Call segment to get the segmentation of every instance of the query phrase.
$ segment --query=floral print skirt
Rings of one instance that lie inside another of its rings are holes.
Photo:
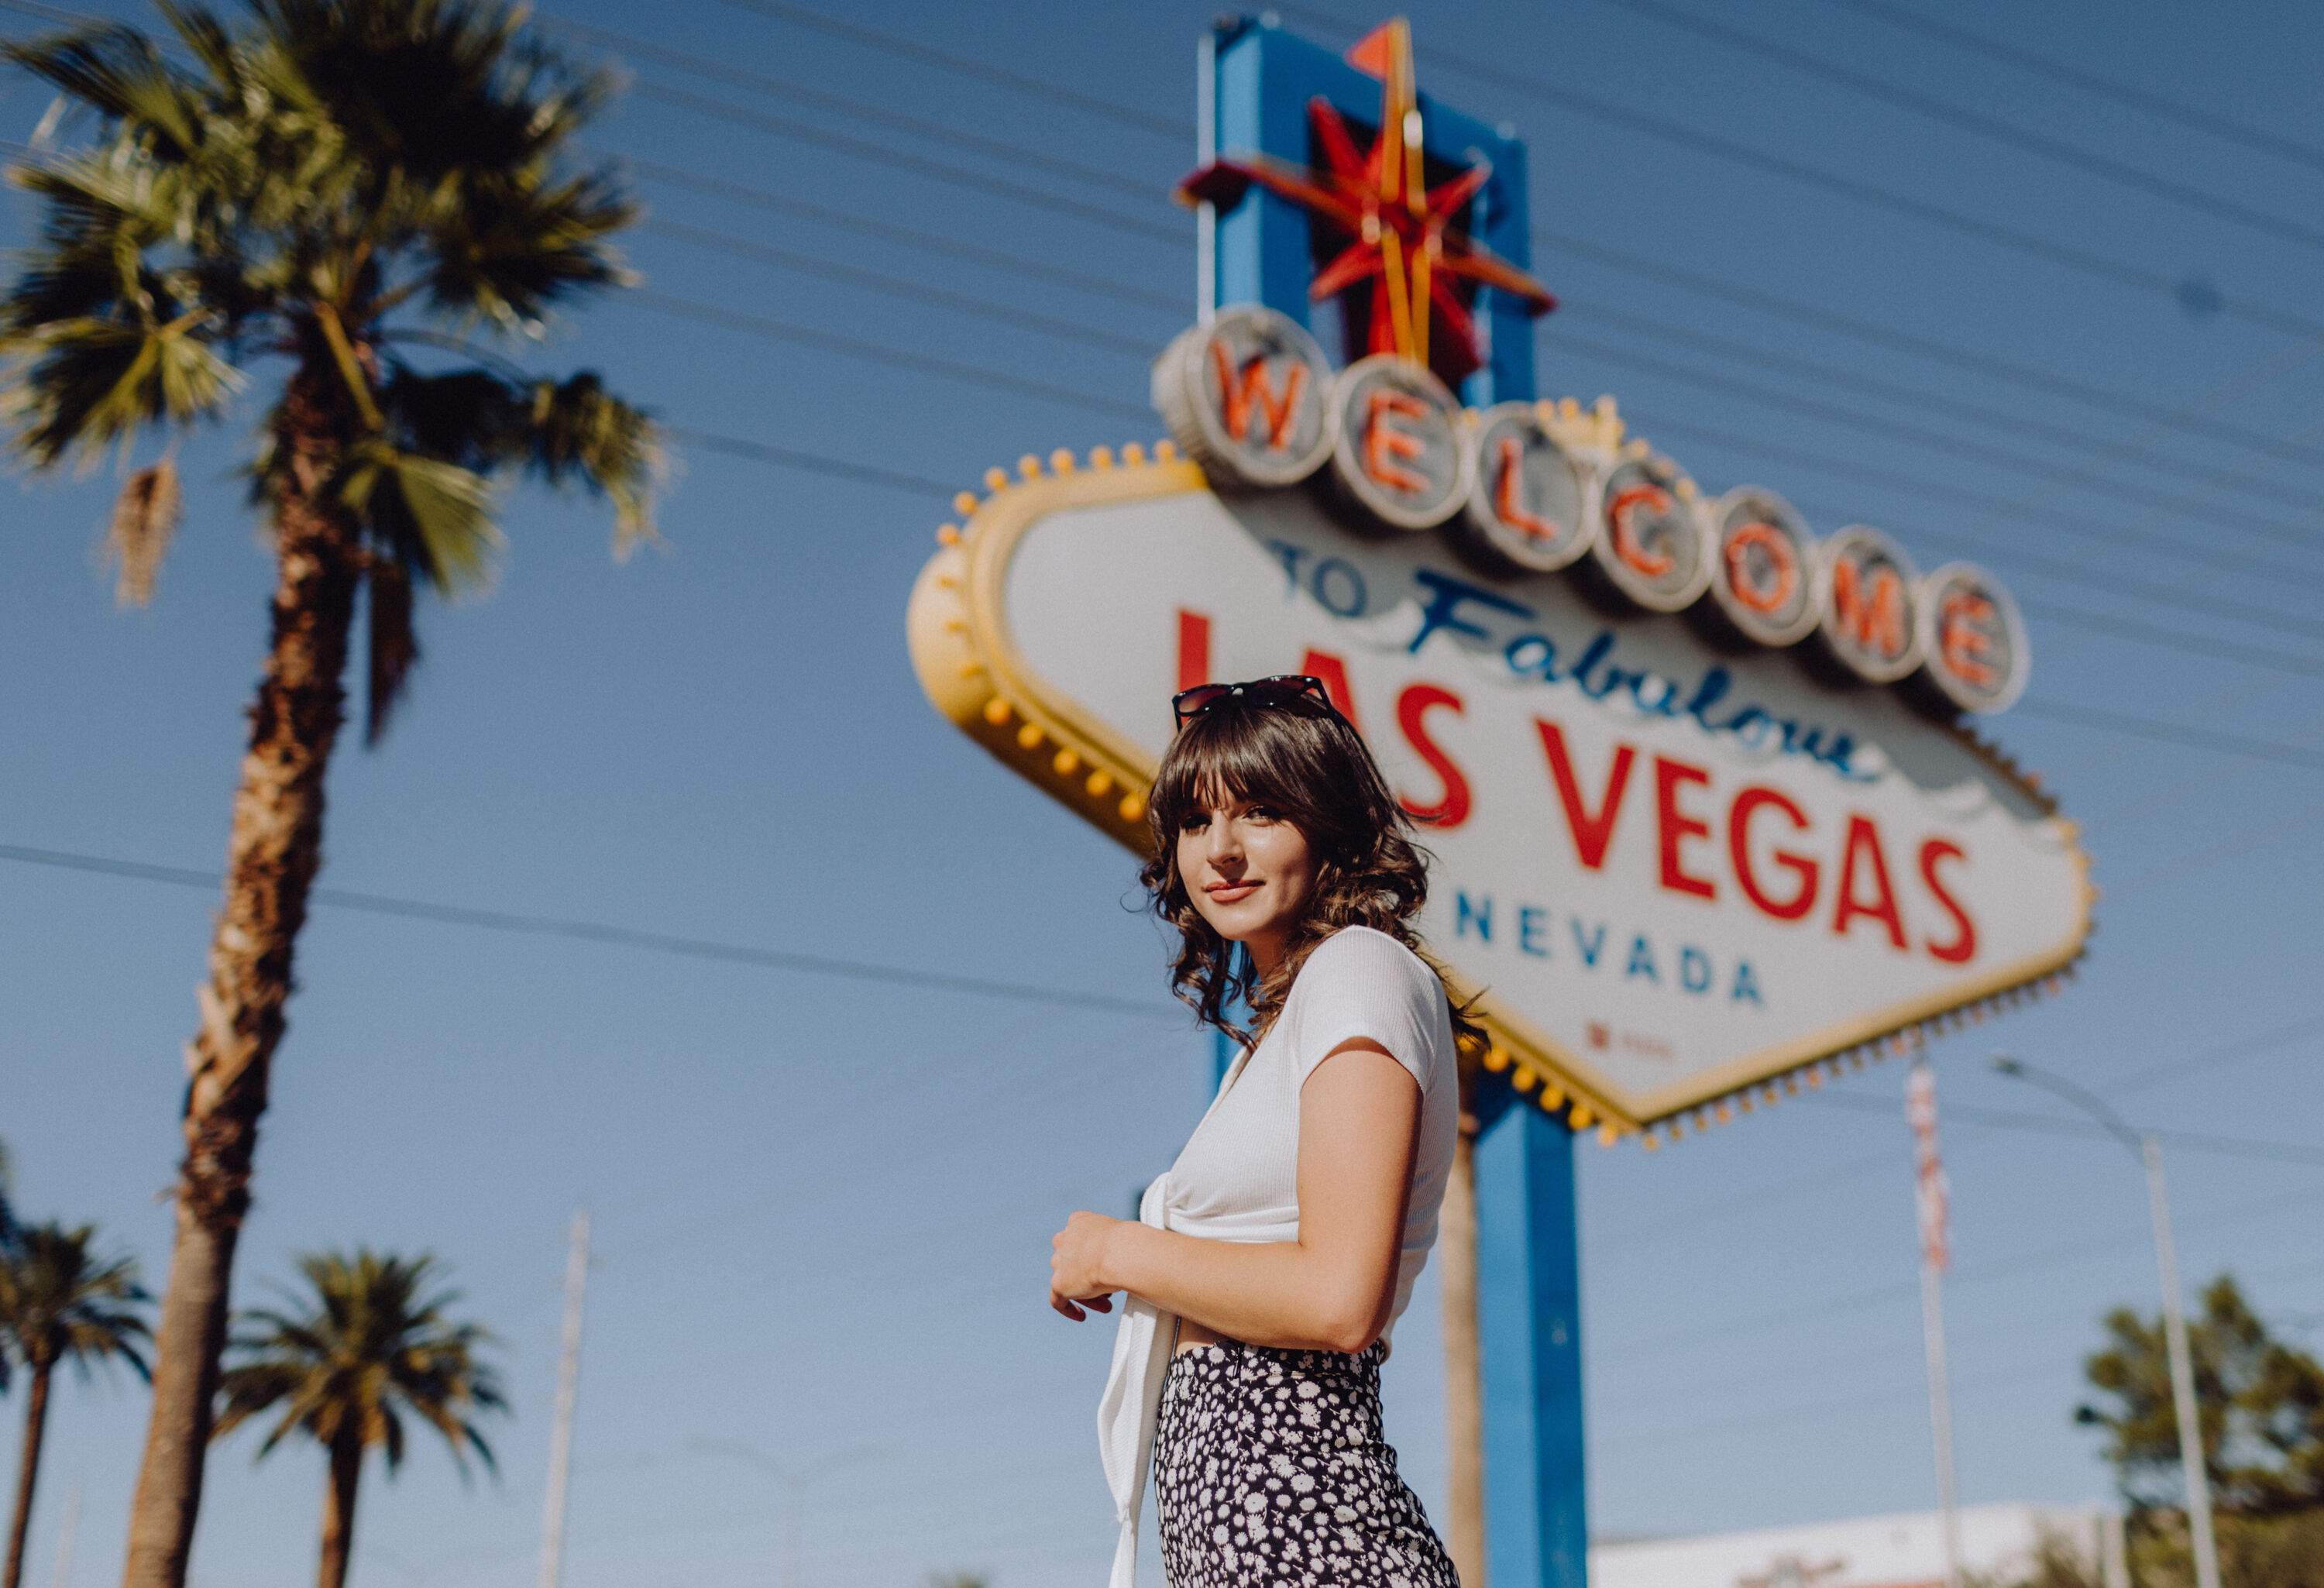
[[[1171,1588],[1458,1588],[1457,1575],[1420,1502],[1398,1473],[1395,1453],[1382,1437],[1379,1343],[1359,1354],[1278,1349],[1222,1342],[1176,1353],[1166,1378],[1153,1466],[1164,1563]]]

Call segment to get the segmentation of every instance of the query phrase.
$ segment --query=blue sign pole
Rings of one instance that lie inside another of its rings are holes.
[[[1486,1561],[1490,1588],[1585,1588],[1587,1544],[1573,1134],[1498,1076],[1478,1076],[1475,1172],[1479,1329],[1484,1429]],[[1304,170],[1314,163],[1308,105],[1320,97],[1349,121],[1369,127],[1379,115],[1381,83],[1323,48],[1247,19],[1219,25],[1204,48],[1203,157],[1258,153]],[[1256,185],[1223,213],[1206,219],[1205,316],[1228,304],[1260,303],[1315,329],[1308,291],[1318,254],[1307,215],[1289,201]],[[1508,262],[1529,263],[1526,149],[1508,130],[1489,127],[1421,95],[1426,156],[1458,169],[1489,161],[1492,174],[1471,201],[1464,229]],[[1473,407],[1536,396],[1529,316],[1520,303],[1488,288],[1476,302],[1484,364],[1461,385],[1462,401]],[[1222,1040],[1213,1055],[1222,1074],[1233,1050]]]

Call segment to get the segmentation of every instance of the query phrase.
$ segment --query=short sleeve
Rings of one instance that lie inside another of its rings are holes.
[[[1296,1081],[1303,1085],[1317,1065],[1350,1039],[1367,1039],[1377,1043],[1414,1075],[1425,1094],[1440,1084],[1438,1072],[1449,1065],[1451,1039],[1445,992],[1434,973],[1406,947],[1387,935],[1365,927],[1344,928],[1315,948],[1301,968],[1286,1010]]]

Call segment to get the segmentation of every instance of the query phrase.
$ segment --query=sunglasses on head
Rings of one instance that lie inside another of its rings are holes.
[[[1238,683],[1206,683],[1181,691],[1171,697],[1176,725],[1180,727],[1226,700],[1239,698],[1257,706],[1285,706],[1303,699],[1312,699],[1327,710],[1335,710],[1322,679],[1312,675],[1280,675]]]

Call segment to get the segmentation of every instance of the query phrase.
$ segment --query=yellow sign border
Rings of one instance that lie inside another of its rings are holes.
[[[1015,546],[1033,523],[1059,510],[1211,491],[1201,467],[1178,457],[1166,440],[1148,457],[1141,448],[1093,450],[1085,468],[1060,450],[1047,469],[1028,456],[1016,482],[993,470],[985,499],[965,493],[954,503],[967,522],[938,532],[942,545],[916,581],[908,607],[907,633],[916,669],[932,705],[1003,763],[1142,857],[1148,845],[1144,795],[1156,769],[1138,748],[1061,695],[1023,661],[1001,614],[1001,588]],[[1639,1132],[1647,1146],[1705,1127],[1840,1072],[1916,1046],[1933,1031],[1977,1019],[2008,1002],[2053,986],[2084,954],[2097,894],[2074,824],[2063,826],[2082,883],[2076,926],[2063,943],[1927,997],[1846,1021],[1626,1103],[1593,1066],[1482,994],[1475,1006],[1493,1041],[1480,1061],[1579,1131],[1595,1127],[1602,1142]],[[2015,764],[1964,727],[1948,728],[2001,777],[2049,810],[2050,799]]]

